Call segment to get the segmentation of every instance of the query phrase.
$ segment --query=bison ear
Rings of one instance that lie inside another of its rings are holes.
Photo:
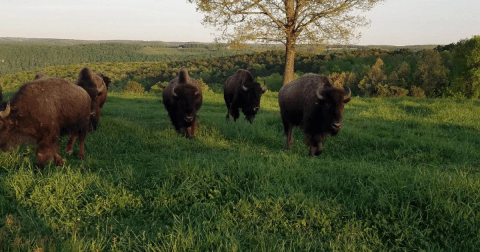
[[[351,92],[350,88],[346,87],[348,88],[348,94],[344,96],[344,103],[348,103],[351,99]]]
[[[87,67],[83,68],[80,72],[79,76],[79,80],[91,80],[93,75],[93,74],[90,68]]]
[[[111,79],[110,78],[106,76],[101,73],[97,73],[97,75],[101,77],[103,80],[108,90],[108,87],[111,82]]]

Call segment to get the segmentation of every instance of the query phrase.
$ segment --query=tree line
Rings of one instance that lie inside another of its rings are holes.
[[[63,46],[53,45],[9,43],[0,43],[0,76],[10,73],[39,69],[51,66],[66,65],[74,63],[115,62],[136,62],[163,61],[184,60],[198,57],[209,58],[236,54],[237,51],[227,50],[220,46],[197,44],[185,44],[184,47],[189,49],[182,51],[174,51],[174,53],[162,53],[150,54],[140,51],[146,46],[139,44],[115,43],[83,44]],[[165,46],[160,48],[174,50],[169,47]],[[204,53],[204,49],[208,49],[208,53]]]
[[[295,78],[309,72],[328,75],[337,87],[349,86],[354,95],[369,97],[399,97],[407,95],[417,97],[441,97],[480,98],[480,36],[464,40],[444,46],[416,51],[405,49],[392,50],[372,49],[345,50],[327,54],[318,54],[310,52],[298,52],[295,58]],[[148,92],[152,87],[156,89],[161,84],[169,81],[175,77],[181,67],[186,67],[192,77],[200,80],[213,90],[221,92],[222,87],[227,78],[241,68],[250,69],[261,83],[265,77],[267,86],[272,91],[278,91],[282,86],[285,56],[285,50],[273,50],[238,55],[157,62],[119,62],[75,64],[42,68],[34,71],[25,71],[0,77],[0,81],[5,90],[11,90],[32,79],[36,71],[42,70],[49,76],[55,76],[64,78],[74,81],[82,67],[87,66],[112,78],[112,90],[123,91],[130,80],[140,83]]]

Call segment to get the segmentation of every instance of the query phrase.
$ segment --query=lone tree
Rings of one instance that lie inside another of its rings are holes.
[[[186,0],[197,5],[197,10],[205,14],[202,24],[215,27],[221,34],[216,37],[222,41],[235,41],[239,42],[256,41],[271,43],[284,43],[286,50],[286,58],[283,85],[292,81],[294,76],[294,62],[297,43],[318,45],[332,42],[345,43],[353,38],[358,38],[360,34],[354,32],[357,27],[369,25],[369,21],[361,14],[373,8],[376,4],[386,0]]]

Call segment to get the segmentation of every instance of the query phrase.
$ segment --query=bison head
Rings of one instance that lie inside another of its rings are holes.
[[[196,119],[196,114],[197,112],[195,104],[202,101],[202,94],[200,89],[196,86],[185,84],[182,85],[180,85],[173,89],[173,98],[176,102],[178,111],[176,113],[177,119],[179,122],[183,121],[185,125],[189,125],[193,123]]]
[[[15,119],[18,115],[18,111],[10,106],[10,103],[4,102],[0,102],[0,149],[3,151],[7,151],[13,147],[15,147],[22,143],[33,143],[36,141],[28,136],[17,132],[16,127],[17,121],[16,123]]]
[[[261,97],[266,91],[266,85],[262,86],[257,82],[252,82],[248,83],[242,83],[241,90],[241,97],[243,97],[244,103],[242,110],[247,120],[251,123],[253,123],[253,120],[260,108],[260,103]]]
[[[322,127],[324,132],[327,132],[334,136],[339,132],[342,127],[342,122],[344,106],[347,103],[351,100],[351,90],[348,88],[348,92],[344,90],[338,89],[334,87],[328,87],[326,88],[317,90],[316,95],[318,99],[316,103],[317,107],[317,113],[320,112],[323,120]]]

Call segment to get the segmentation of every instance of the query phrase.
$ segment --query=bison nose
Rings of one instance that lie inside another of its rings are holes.
[[[342,123],[333,123],[332,126],[332,128],[336,130],[340,130],[342,126]]]
[[[190,122],[192,122],[194,118],[194,116],[185,116],[185,121]]]

